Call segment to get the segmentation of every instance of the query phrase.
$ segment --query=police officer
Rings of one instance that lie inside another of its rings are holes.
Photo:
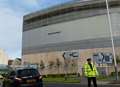
[[[94,87],[98,87],[97,86],[96,76],[98,76],[98,72],[95,65],[91,62],[91,58],[88,58],[87,61],[88,62],[84,64],[84,73],[88,80],[88,87],[91,87],[91,81],[93,81]]]

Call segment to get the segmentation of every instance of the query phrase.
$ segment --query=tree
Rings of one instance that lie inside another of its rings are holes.
[[[120,58],[117,54],[116,56],[116,62],[119,63],[120,63]]]
[[[77,66],[77,64],[76,60],[72,60],[71,63],[72,72],[74,73]]]
[[[60,67],[62,63],[57,57],[56,62],[56,66],[58,70],[58,74],[60,71]]]
[[[116,61],[118,65],[120,62],[120,58],[116,53]],[[111,64],[114,64],[114,57],[113,59],[113,63]]]
[[[41,60],[40,64],[40,68],[42,71],[45,67],[45,65],[43,61],[44,60]]]
[[[20,58],[17,58],[13,61],[14,65],[21,65],[22,60]]]
[[[55,63],[53,62],[55,61],[49,61],[49,69],[52,69]]]

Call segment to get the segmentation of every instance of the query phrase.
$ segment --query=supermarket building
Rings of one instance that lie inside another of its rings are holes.
[[[40,65],[44,63],[45,67],[44,66],[43,72],[47,74],[52,73],[58,73],[58,71],[56,71],[56,65],[55,65],[59,58],[60,67],[59,73],[64,73],[64,70],[65,60],[63,57],[63,53],[67,51],[79,52],[79,58],[76,60],[68,61],[69,67],[68,72],[77,72],[77,71],[81,72],[82,71],[77,68],[71,69],[70,65],[74,65],[72,64],[77,62],[77,67],[78,65],[80,69],[85,62],[87,57],[92,57],[94,53],[103,52],[108,52],[112,53],[112,48],[108,20],[106,7],[105,0],[90,0],[92,1],[81,2],[79,1],[66,3],[61,5],[59,5],[30,14],[24,16],[23,29],[23,37],[22,58],[22,63],[25,64],[36,64]],[[114,41],[116,54],[119,58],[120,54],[120,0],[109,0],[110,12],[112,23]],[[49,67],[50,63],[54,68]]]

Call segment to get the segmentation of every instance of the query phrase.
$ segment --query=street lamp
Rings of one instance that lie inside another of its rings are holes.
[[[110,35],[111,36],[112,48],[114,61],[114,64],[116,76],[116,80],[120,79],[119,78],[118,73],[117,63],[116,60],[115,47],[113,38],[113,34],[112,25],[110,13],[108,0],[106,0],[106,3],[107,13],[109,25]]]

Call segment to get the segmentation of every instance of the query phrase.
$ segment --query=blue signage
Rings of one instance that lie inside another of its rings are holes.
[[[93,60],[97,62],[95,63],[102,64],[109,64],[113,63],[113,57],[112,53],[97,53],[93,54]]]

